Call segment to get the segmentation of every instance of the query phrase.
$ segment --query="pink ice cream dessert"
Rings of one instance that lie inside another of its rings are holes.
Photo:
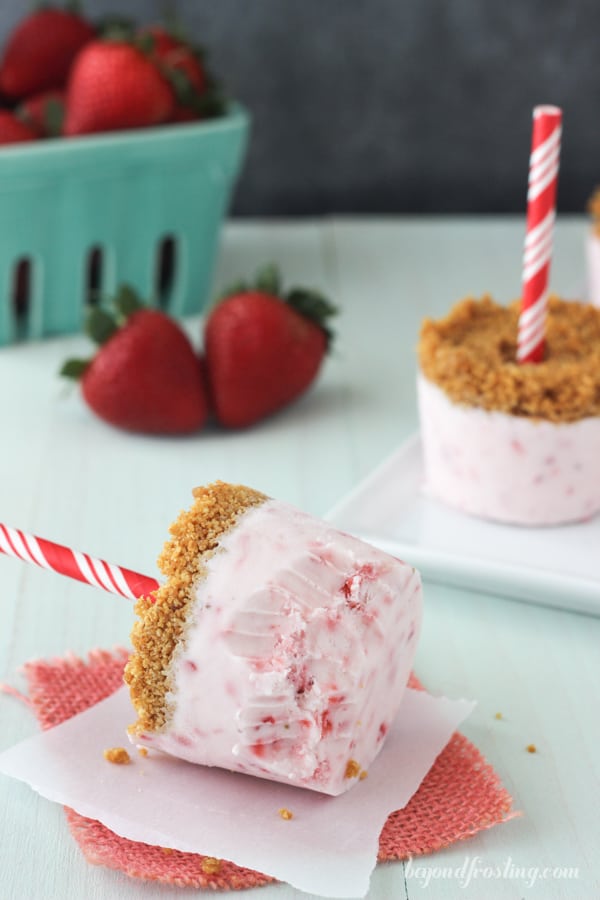
[[[418,395],[427,493],[462,511],[491,520],[529,526],[555,525],[588,519],[600,510],[600,310],[591,305],[549,298],[546,332],[546,355],[542,363],[521,365],[515,361],[519,303],[501,307],[487,296],[479,300],[467,299],[456,305],[445,319],[423,322],[419,345]]]
[[[132,638],[135,649],[124,674],[139,718],[130,730],[132,741],[200,764],[222,767],[337,796],[366,775],[399,708],[414,657],[421,623],[422,591],[420,577],[412,567],[296,509],[249,488],[219,483],[194,490],[195,502],[171,527],[172,537],[158,562],[168,579],[155,596],[139,600]]]

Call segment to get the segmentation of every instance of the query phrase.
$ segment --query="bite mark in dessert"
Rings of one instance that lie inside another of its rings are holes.
[[[294,508],[244,487],[220,483],[195,490],[195,504],[177,520],[159,563],[169,581],[153,597],[140,600],[136,608],[140,618],[131,634],[135,651],[125,671],[139,719],[131,729],[131,740],[194,762],[235,770],[336,795],[348,789],[363,769],[346,776],[348,760],[360,759],[365,770],[382,747],[381,730],[387,731],[399,707],[415,652],[421,617],[421,580],[413,568]]]

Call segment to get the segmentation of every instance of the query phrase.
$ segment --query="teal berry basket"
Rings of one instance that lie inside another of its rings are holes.
[[[0,288],[3,302],[0,317],[0,345],[81,330],[87,305],[113,293],[119,284],[128,283],[155,305],[176,316],[200,312],[209,298],[220,230],[246,149],[250,120],[242,106],[232,105],[225,116],[206,122],[10,146],[0,149]]]

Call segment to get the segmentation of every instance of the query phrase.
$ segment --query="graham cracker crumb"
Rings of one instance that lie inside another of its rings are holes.
[[[265,495],[245,486],[216,482],[205,487],[199,487],[192,490],[195,500],[190,510],[182,512],[170,528],[172,539],[166,543],[157,564],[168,580],[153,596],[140,598],[135,607],[139,620],[134,624],[131,637],[135,652],[130,658],[125,668],[124,679],[129,684],[132,701],[138,714],[138,721],[128,729],[134,734],[161,729],[167,721],[170,713],[164,697],[170,688],[170,664],[176,647],[184,632],[185,623],[195,587],[205,573],[204,563],[217,551],[220,537],[235,525],[239,517],[249,509],[259,505],[268,499]]]
[[[143,757],[147,757],[148,755],[148,749],[144,747],[138,747],[138,754]]]
[[[222,864],[221,860],[213,857],[206,857],[201,860],[200,867],[203,873],[209,875],[214,875],[218,874],[221,870]]]
[[[530,753],[536,753],[537,749],[535,745],[533,744],[528,744],[526,748],[527,752]]]
[[[495,717],[496,720],[502,720],[503,718],[503,714],[500,712],[496,712]]]
[[[286,820],[290,820],[293,818],[293,814],[289,809],[285,808],[281,808],[280,810],[279,808],[279,814],[282,819]]]
[[[354,778],[360,775],[361,771],[361,767],[357,761],[353,759],[349,759],[346,766],[344,777],[346,779]]]
[[[119,765],[129,764],[131,761],[130,755],[126,749],[122,747],[117,747],[113,748],[104,749],[103,754],[104,758],[111,763]]]
[[[164,854],[169,855],[173,853],[173,852],[172,848],[165,847],[161,847],[161,850]]]
[[[359,780],[365,780],[368,776],[368,771],[366,770],[361,770],[359,777]]]
[[[467,298],[457,304],[445,318],[434,321],[428,318],[423,322],[418,350],[420,367],[425,377],[436,384],[454,402],[512,415],[556,422],[569,422],[600,415],[600,309],[585,303],[549,297],[544,360],[537,364],[520,364],[516,362],[517,336],[520,301],[502,307],[487,295],[479,299]]]

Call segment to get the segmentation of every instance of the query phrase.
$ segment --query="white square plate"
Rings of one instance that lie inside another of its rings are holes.
[[[502,525],[477,519],[449,508],[422,494],[423,469],[420,437],[418,433],[403,444],[369,476],[331,510],[327,517],[332,524],[406,560],[420,569],[423,576],[434,581],[600,616],[600,515],[589,522],[559,527],[531,528]]]

